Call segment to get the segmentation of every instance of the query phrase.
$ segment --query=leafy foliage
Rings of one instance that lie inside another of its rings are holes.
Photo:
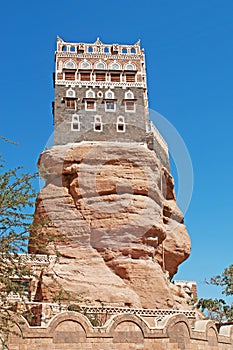
[[[208,318],[215,320],[219,322],[233,322],[233,303],[228,305],[224,299],[205,299],[201,298],[197,303],[197,307],[203,311]],[[233,296],[233,263],[229,267],[225,268],[221,275],[213,276],[209,281],[205,283],[209,284],[223,287],[222,288],[222,294],[225,294],[227,296]]]

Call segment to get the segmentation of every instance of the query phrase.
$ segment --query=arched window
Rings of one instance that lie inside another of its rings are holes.
[[[102,117],[98,115],[97,114],[94,118],[94,123],[93,125],[94,131],[101,132],[103,129]]]
[[[124,70],[135,70],[136,68],[134,64],[128,63],[124,66]]]
[[[101,70],[107,69],[106,68],[106,67],[105,63],[104,63],[100,61],[101,62],[97,62],[95,65],[95,68]]]
[[[134,95],[133,92],[129,90],[130,91],[125,92],[125,99],[134,99]]]
[[[123,116],[118,116],[117,118],[117,122],[116,126],[117,132],[125,132],[125,121]]]
[[[76,63],[74,61],[70,60],[68,61],[66,61],[64,65],[64,68],[69,69],[76,69]]]
[[[62,51],[65,51],[63,52],[67,51],[67,46],[65,45],[63,46],[62,47]]]
[[[74,114],[72,117],[71,128],[72,131],[80,131],[80,122],[79,115]]]
[[[113,63],[109,65],[111,66],[109,68],[112,70],[121,70],[121,68],[122,68],[120,64],[116,62]]]
[[[76,50],[74,46],[71,46],[70,48],[70,52],[75,52]]]
[[[95,98],[95,92],[90,89],[91,90],[87,90],[86,93],[86,98]]]
[[[127,54],[127,49],[125,48],[123,48],[122,51],[123,54]]]
[[[105,93],[105,99],[114,99],[114,92],[110,90],[107,90]]]
[[[131,48],[131,53],[136,53],[136,52],[135,48]]]
[[[71,98],[75,98],[76,96],[76,95],[75,91],[71,88],[69,88],[66,92],[66,97]]]
[[[105,53],[109,53],[109,48],[107,47],[105,47],[104,50]]]
[[[88,47],[88,52],[91,53],[93,52],[93,48],[92,47]]]
[[[80,64],[80,69],[91,69],[91,63],[87,61],[82,61]]]

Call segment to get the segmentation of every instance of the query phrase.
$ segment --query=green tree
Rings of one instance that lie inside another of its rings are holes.
[[[5,162],[0,155],[0,306],[1,310],[0,315],[0,331],[2,335],[1,340],[7,337],[14,323],[14,314],[21,311],[16,308],[16,304],[9,300],[9,294],[16,295],[23,301],[27,298],[27,288],[25,288],[25,278],[33,273],[30,268],[22,259],[22,253],[27,253],[27,243],[33,215],[29,210],[34,206],[35,192],[32,185],[32,181],[35,177],[35,174],[32,175],[25,173],[21,167],[5,170]]]
[[[218,298],[212,299],[213,298],[206,299],[202,298],[197,302],[197,307],[202,310],[207,317],[208,318],[215,320],[221,323],[226,322],[233,322],[233,303],[229,304],[222,298],[216,299]],[[221,275],[213,276],[210,280],[205,283],[218,286],[222,287],[222,294],[226,296],[233,296],[233,263],[229,267],[225,268]]]

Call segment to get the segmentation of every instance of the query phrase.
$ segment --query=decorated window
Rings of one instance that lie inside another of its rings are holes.
[[[80,65],[80,68],[83,69],[91,69],[91,63],[87,61],[82,61]]]
[[[101,62],[97,62],[95,65],[96,70],[97,69],[102,70],[106,69],[106,67],[105,63]]]
[[[111,64],[110,67],[111,70],[121,70],[121,65],[119,63],[115,62]]]
[[[128,71],[136,70],[136,68],[134,64],[128,63],[124,66],[125,71],[126,70],[130,70]]]
[[[94,131],[101,132],[103,129],[102,117],[98,115],[97,114],[94,118],[94,122],[93,127],[94,127]]]
[[[116,124],[117,128],[117,132],[125,132],[125,121],[123,116],[118,116],[117,119],[117,126]]]
[[[76,96],[76,95],[75,91],[71,88],[67,90],[66,93],[66,97],[71,98],[75,98]]]
[[[109,90],[105,92],[105,99],[114,99],[114,92],[110,90]]]
[[[125,92],[125,99],[134,99],[134,95],[133,92],[129,90],[130,91]]]
[[[76,114],[72,116],[71,130],[74,131],[80,131],[80,122],[79,115],[76,115]]]
[[[95,94],[94,91],[90,90],[87,90],[86,93],[86,98],[95,98]]]
[[[69,69],[76,69],[76,63],[74,61],[70,60],[68,61],[66,61],[64,65],[64,68]]]

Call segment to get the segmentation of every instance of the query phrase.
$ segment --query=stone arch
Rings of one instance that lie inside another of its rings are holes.
[[[49,334],[54,334],[54,332],[58,329],[59,325],[63,323],[63,327],[64,326],[64,322],[68,322],[69,321],[73,322],[78,323],[83,330],[86,336],[87,336],[88,333],[92,333],[93,332],[93,328],[89,320],[83,315],[79,313],[72,311],[66,311],[68,312],[63,312],[56,315],[51,319],[48,325],[47,329]],[[81,332],[81,328],[79,328],[80,330]]]
[[[229,338],[229,342],[233,345],[233,325],[223,325],[222,327],[221,325],[219,332],[219,336],[229,337],[227,338]]]
[[[209,320],[200,320],[195,322],[195,326],[194,330],[197,331],[202,332],[205,334],[205,338],[208,342],[209,346],[217,346],[218,342],[218,334],[217,329],[213,321]]]
[[[170,343],[174,343],[177,344],[179,349],[185,349],[187,348],[189,343],[190,343],[191,333],[190,325],[186,316],[181,314],[176,314],[178,315],[167,316],[162,323],[164,324],[164,329],[166,333]]]
[[[149,329],[148,325],[140,316],[128,314],[120,314],[122,315],[113,316],[108,322],[107,329],[109,333],[113,336],[115,332],[120,331],[121,328],[127,325],[125,324],[127,323],[131,324],[129,325],[131,326],[135,325],[134,329],[141,333],[144,339],[145,335],[149,333]]]

